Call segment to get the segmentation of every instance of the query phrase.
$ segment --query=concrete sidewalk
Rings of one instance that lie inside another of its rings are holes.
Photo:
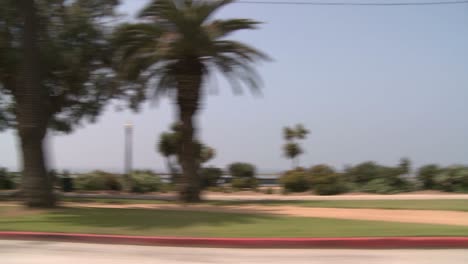
[[[235,263],[250,264],[248,263],[263,264],[283,263],[288,264],[414,264],[439,264],[443,263],[458,264],[468,264],[468,251],[464,250],[343,250],[329,249],[325,250],[297,249],[228,249],[165,247],[159,247],[73,243],[55,242],[25,241],[8,241],[0,240],[0,255],[1,263],[10,264],[48,264],[73,262],[73,264],[128,264],[132,263],[145,264],[159,263],[164,264],[177,264],[186,263],[190,264],[213,263],[226,264]]]

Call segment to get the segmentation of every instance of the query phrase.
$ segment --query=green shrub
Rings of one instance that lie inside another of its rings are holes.
[[[346,177],[348,181],[355,183],[359,185],[366,184],[375,179],[380,177],[379,176],[381,166],[380,166],[374,162],[365,162],[352,167],[348,168],[345,173],[345,177]]]
[[[443,191],[452,192],[468,192],[468,167],[460,166],[453,166],[442,170],[439,174],[435,176],[434,180],[436,188]]]
[[[265,194],[274,194],[274,190],[270,187],[265,190]]]
[[[220,168],[212,167],[206,167],[208,168],[204,168],[200,169],[200,176],[202,184],[202,188],[212,187],[216,187],[218,184],[218,182],[221,178],[223,172]]]
[[[309,170],[309,172],[312,177],[316,176],[329,175],[334,174],[335,172],[334,168],[325,164],[321,164],[313,166]]]
[[[309,188],[309,184],[308,180],[309,176],[306,171],[302,170],[290,170],[292,171],[288,171],[282,175],[279,181],[283,188],[283,189],[288,191],[289,192],[303,192],[308,190]]]
[[[64,171],[61,179],[62,187],[62,191],[65,192],[70,192],[74,190],[74,187],[72,178],[70,176],[68,171]]]
[[[311,182],[311,186],[315,193],[319,195],[334,195],[344,193],[349,190],[343,178],[342,174],[332,173],[334,174],[323,175],[314,177]]]
[[[361,189],[361,191],[370,193],[383,194],[389,194],[396,193],[399,191],[397,190],[391,186],[387,180],[383,178],[378,178],[370,181],[364,185]]]
[[[346,169],[345,176],[347,186],[354,186],[354,190],[359,191],[384,194],[387,193],[395,193],[411,191],[416,189],[414,183],[404,176],[409,172],[410,162],[408,159],[402,159],[399,165],[395,167],[391,167],[379,165],[373,162],[367,162],[359,164],[356,166]]]
[[[62,191],[65,192],[72,192],[74,189],[73,180],[69,177],[65,177],[61,179],[62,181]]]
[[[84,174],[77,177],[74,182],[78,190],[92,191],[103,190],[109,190],[118,191],[122,190],[122,184],[119,179],[116,175],[101,171],[95,171],[88,174]]]
[[[435,178],[438,174],[442,172],[442,169],[438,167],[438,166],[434,164],[429,164],[431,165],[426,165],[420,168],[417,173],[417,178],[420,183],[422,188],[425,189],[436,189]]]
[[[379,173],[379,178],[384,179],[387,184],[391,190],[389,193],[395,193],[406,192],[416,190],[416,184],[411,181],[402,173],[408,170],[403,169],[400,164],[400,167],[391,167],[381,166]]]
[[[231,185],[233,188],[244,189],[248,188],[251,189],[255,189],[259,183],[255,177],[256,171],[255,167],[251,164],[238,162],[239,163],[234,163],[229,166],[228,169],[229,172],[232,177]]]
[[[170,183],[161,183],[161,186],[159,191],[163,193],[171,192],[175,190],[176,189],[174,184]]]
[[[324,164],[320,164],[312,167],[309,171],[308,181],[311,188],[316,194],[323,195],[333,195],[343,193],[348,190],[344,176],[336,173],[334,168]]]
[[[257,187],[258,183],[256,178],[234,178],[233,180],[232,178],[231,185],[232,187],[238,189],[254,189]]]
[[[256,171],[255,166],[251,164],[247,163],[244,163],[238,162],[236,163],[232,163],[228,168],[228,170],[231,176],[235,178],[250,178],[255,177]]]
[[[159,177],[155,174],[150,172],[144,171],[136,171],[132,173],[130,180],[131,187],[131,191],[135,193],[143,193],[160,191],[162,186],[162,183]]]
[[[8,190],[15,189],[16,185],[11,174],[9,173],[7,169],[3,168],[0,168],[0,189],[4,189]]]

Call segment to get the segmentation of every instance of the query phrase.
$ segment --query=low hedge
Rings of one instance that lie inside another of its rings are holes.
[[[291,192],[303,192],[308,190],[309,188],[309,184],[308,180],[309,176],[307,172],[303,170],[291,170],[293,171],[288,171],[281,176],[279,180],[280,183],[286,191]]]
[[[231,187],[237,189],[254,189],[258,186],[258,182],[257,179],[252,177],[253,178],[236,178],[232,179],[231,183]]]
[[[113,174],[101,171],[95,171],[90,173],[81,175],[74,179],[74,186],[77,190],[90,191],[107,190],[118,191],[122,190],[123,185],[121,179],[117,176]]]
[[[335,173],[331,173],[333,174],[316,176],[310,180],[311,184],[311,188],[316,194],[321,195],[334,195],[344,193],[348,191],[349,189],[343,178],[343,175]]]
[[[15,189],[16,187],[16,183],[13,178],[13,176],[9,173],[7,169],[3,168],[0,168],[0,189],[9,190]]]
[[[207,167],[205,168],[201,168],[199,173],[201,181],[201,185],[203,189],[210,187],[217,187],[218,183],[222,176],[223,171],[219,168],[213,167]]]
[[[158,176],[154,174],[143,172],[134,172],[131,176],[131,188],[132,192],[139,193],[154,192],[161,191],[163,186],[163,184]]]

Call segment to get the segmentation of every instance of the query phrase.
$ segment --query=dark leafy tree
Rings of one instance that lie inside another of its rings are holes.
[[[53,206],[55,202],[52,193],[52,183],[47,174],[46,156],[44,156],[43,141],[49,129],[62,132],[70,132],[84,121],[94,121],[105,105],[110,99],[125,96],[126,90],[114,88],[119,86],[110,85],[113,78],[109,60],[112,50],[107,39],[108,29],[105,24],[113,14],[114,7],[118,4],[117,0],[6,0],[0,2],[0,129],[14,128],[18,131],[24,167],[22,189],[26,204],[30,206]]]
[[[418,180],[422,186],[420,186],[424,189],[434,189],[436,188],[435,177],[443,170],[437,165],[433,164],[429,164],[429,165],[422,166],[418,171],[416,176]]]

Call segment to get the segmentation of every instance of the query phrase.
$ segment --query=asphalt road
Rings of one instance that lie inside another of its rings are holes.
[[[337,264],[440,264],[444,263],[457,264],[468,264],[468,250],[339,250],[329,249],[325,250],[311,249],[229,249],[166,247],[119,245],[72,243],[32,241],[14,241],[0,240],[0,264],[53,264],[57,263],[64,264],[131,264],[136,263],[140,264],[159,263],[169,264],[190,263],[243,263],[269,264],[276,263]]]

